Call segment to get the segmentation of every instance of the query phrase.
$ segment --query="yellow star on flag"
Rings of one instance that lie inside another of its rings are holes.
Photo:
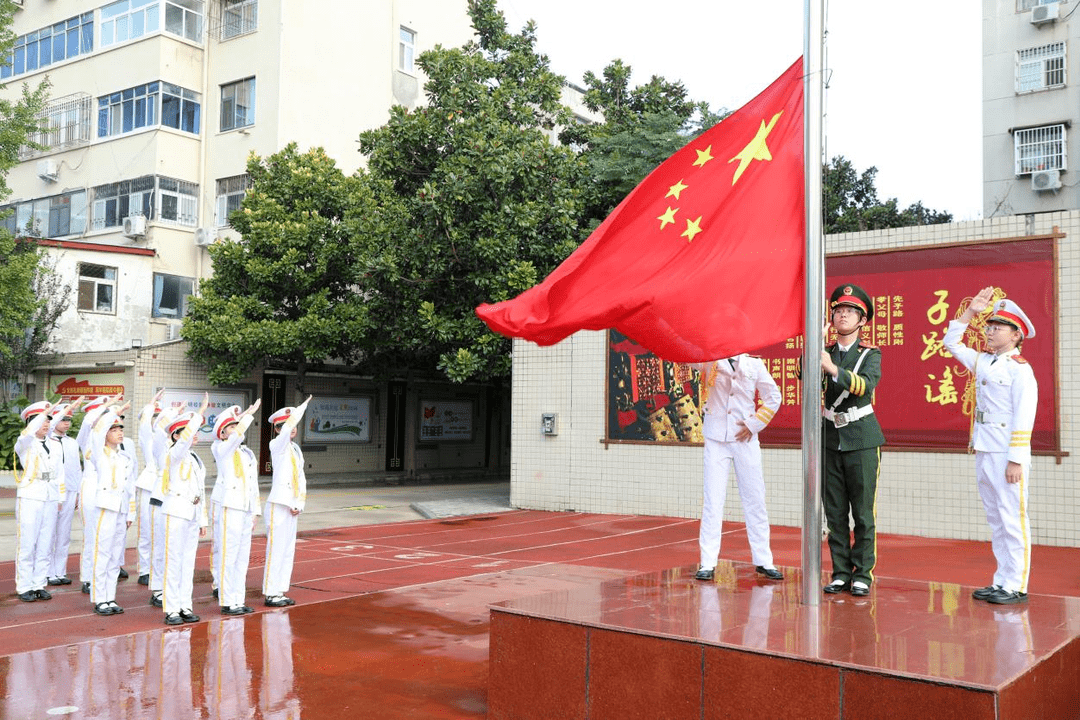
[[[668,224],[674,223],[675,215],[679,210],[679,208],[673,209],[669,206],[664,214],[656,218],[661,221],[661,225],[660,229],[663,230],[666,226]]]
[[[674,185],[669,188],[669,191],[665,197],[673,197],[677,200],[680,199],[680,194],[682,190],[687,189],[688,186],[684,185],[681,180]]]
[[[761,125],[755,137],[735,156],[728,161],[730,163],[739,159],[740,163],[731,182],[733,186],[739,179],[748,165],[752,160],[771,161],[773,156],[765,142],[783,111],[775,114],[767,125],[763,119]]]
[[[695,150],[698,156],[692,166],[704,166],[709,160],[714,159],[711,153],[711,144],[704,150]]]
[[[695,236],[702,231],[700,224],[702,217],[701,215],[695,220],[687,220],[687,226],[685,231],[681,235],[681,237],[688,237],[688,242],[692,242]]]

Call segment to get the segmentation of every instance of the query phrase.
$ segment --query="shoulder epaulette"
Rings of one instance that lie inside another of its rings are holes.
[[[867,349],[879,349],[879,346],[863,343],[860,339],[860,346]]]
[[[1021,364],[1028,364],[1028,361],[1020,355],[1012,355],[1011,359]]]

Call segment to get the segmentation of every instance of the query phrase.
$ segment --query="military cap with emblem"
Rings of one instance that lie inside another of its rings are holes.
[[[47,413],[52,406],[48,401],[39,401],[25,407],[20,414],[21,419],[25,422],[27,422],[34,416],[43,413]]]
[[[233,405],[223,411],[216,421],[214,429],[214,434],[218,439],[222,439],[222,432],[228,425],[238,423],[242,411],[239,406]]]
[[[869,317],[873,303],[869,295],[861,287],[849,283],[838,286],[831,294],[829,308],[830,312],[837,307],[846,305],[857,308],[862,312],[864,317]]]
[[[1013,301],[1006,298],[995,302],[991,316],[987,318],[987,322],[1006,324],[1020,331],[1026,340],[1035,336],[1035,331],[1032,323],[1020,307]]]

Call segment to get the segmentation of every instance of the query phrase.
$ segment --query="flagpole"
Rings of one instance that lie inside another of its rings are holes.
[[[805,271],[805,325],[802,364],[802,455],[804,483],[803,495],[802,550],[802,604],[819,606],[821,589],[821,523],[822,423],[820,405],[821,389],[820,354],[823,348],[822,328],[824,271],[822,201],[824,0],[804,0],[805,19],[804,52],[804,138],[806,236]]]

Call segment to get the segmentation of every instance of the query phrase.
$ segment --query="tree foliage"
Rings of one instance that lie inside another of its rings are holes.
[[[860,174],[849,160],[841,156],[836,156],[823,169],[823,208],[825,233],[854,232],[889,228],[946,223],[952,220],[952,214],[927,208],[919,201],[901,210],[897,198],[890,198],[883,201],[879,199],[875,183],[877,168],[871,167]]]

